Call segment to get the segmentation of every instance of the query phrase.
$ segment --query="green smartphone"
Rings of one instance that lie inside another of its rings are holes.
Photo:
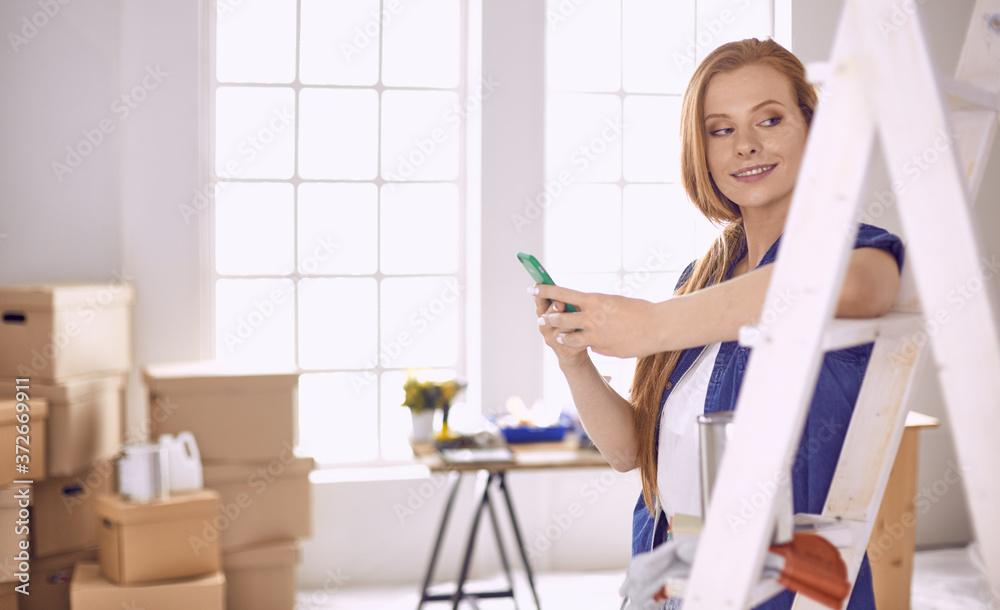
[[[517,252],[517,257],[532,278],[538,283],[542,284],[555,285],[552,279],[544,268],[533,255],[521,252]],[[576,307],[567,303],[565,312],[579,312]]]

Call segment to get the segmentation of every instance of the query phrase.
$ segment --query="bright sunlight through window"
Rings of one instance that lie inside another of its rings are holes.
[[[322,0],[217,0],[215,14],[212,110],[215,192],[214,221],[215,357],[257,368],[290,368],[299,372],[299,446],[322,463],[389,461],[409,458],[409,414],[401,405],[406,369],[423,368],[453,374],[464,372],[462,299],[456,293],[464,278],[464,126],[461,100],[466,100],[465,8],[459,0],[357,0],[334,2]]]
[[[576,3],[548,0],[546,73],[547,77],[545,213],[545,264],[559,284],[580,290],[619,294],[656,301],[668,299],[681,272],[692,260],[703,255],[720,232],[691,205],[679,183],[679,121],[681,97],[697,63],[711,50],[727,41],[768,36],[773,32],[772,2],[757,0],[700,0],[692,2],[663,2],[659,0],[592,0]],[[572,409],[571,393],[550,349],[545,352],[545,395],[564,409]],[[634,359],[625,361],[593,354],[596,366],[622,395],[627,396],[634,368]]]

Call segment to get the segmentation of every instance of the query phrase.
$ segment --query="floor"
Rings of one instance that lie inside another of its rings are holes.
[[[959,548],[933,551],[922,551],[917,553],[915,559],[911,606],[915,610],[1000,610],[1000,599],[996,598],[991,599],[986,580],[982,573],[980,560],[971,552],[971,548]]]
[[[969,548],[959,548],[917,552],[915,561],[911,610],[1000,610],[1000,600],[994,599],[991,605],[988,587]],[[624,575],[619,572],[597,572],[593,573],[552,573],[536,575],[536,584],[540,599],[546,610],[619,609],[621,599],[616,593]],[[419,596],[413,585],[393,587],[344,588],[333,594],[306,591],[299,593],[296,610],[415,610]],[[514,608],[509,599],[494,599],[462,604],[463,610],[497,610]],[[524,574],[515,574],[516,592],[522,609],[534,610]],[[491,581],[476,584],[484,589],[501,588],[504,582],[499,578]],[[429,610],[448,608],[445,603],[431,603],[423,606]]]

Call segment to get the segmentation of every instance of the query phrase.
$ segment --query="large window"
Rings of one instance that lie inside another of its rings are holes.
[[[478,245],[466,232],[478,216],[477,201],[467,201],[470,113],[474,117],[490,84],[471,81],[467,0],[208,0],[214,8],[211,39],[209,133],[214,181],[212,272],[216,358],[253,367],[290,368],[301,373],[299,392],[299,444],[322,463],[388,462],[410,459],[408,411],[400,406],[405,371],[415,367],[446,375],[470,373],[466,320],[479,314],[465,308],[478,277],[467,277],[466,260],[476,259]],[[544,208],[544,263],[565,286],[661,300],[668,297],[682,267],[704,252],[718,231],[695,212],[678,185],[678,117],[681,93],[696,64],[711,49],[728,40],[773,33],[772,0],[546,0],[546,50],[545,181],[533,200]],[[568,390],[547,348],[544,389],[548,400],[571,408]],[[625,394],[634,363],[596,357],[598,367]]]
[[[669,298],[681,271],[694,259],[704,254],[720,232],[691,205],[679,183],[679,120],[681,97],[695,67],[708,52],[727,41],[772,35],[774,19],[771,0],[702,0],[686,2],[663,2],[659,0],[589,0],[585,2],[548,1],[546,146],[545,215],[545,262],[558,283],[581,290],[625,295],[657,301]],[[593,355],[596,365],[618,391],[627,397],[635,362]],[[551,350],[546,350],[545,389],[547,399],[571,409],[571,396]]]
[[[464,374],[465,194],[465,117],[468,103],[465,9],[459,0],[216,0],[213,26],[210,112],[215,198],[213,222],[215,358],[261,368],[289,368],[302,372],[299,389],[299,446],[323,463],[387,461],[409,458],[407,410],[400,407],[405,370],[418,367],[446,374]]]

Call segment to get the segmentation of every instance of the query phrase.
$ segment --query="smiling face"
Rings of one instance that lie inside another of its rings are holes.
[[[790,80],[776,69],[762,65],[751,65],[715,75],[708,83],[704,97],[704,120],[706,157],[709,171],[717,186],[726,197],[740,206],[744,217],[752,210],[787,213],[808,134],[808,126],[798,106]]]

